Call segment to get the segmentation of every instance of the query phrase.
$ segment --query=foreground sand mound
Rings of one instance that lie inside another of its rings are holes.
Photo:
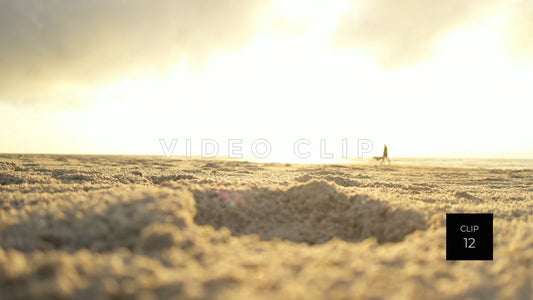
[[[30,195],[19,204],[20,209],[11,211],[10,215],[0,225],[0,245],[4,248],[11,248],[26,252],[37,250],[57,250],[74,251],[84,248],[95,251],[107,251],[122,247],[133,248],[137,243],[140,232],[151,224],[161,222],[173,224],[181,228],[191,226],[193,218],[196,213],[194,200],[190,192],[182,189],[174,190],[166,188],[151,188],[139,187],[116,190],[75,193]]]
[[[364,194],[349,196],[338,191],[336,187],[330,183],[314,180],[284,190],[280,189],[258,188],[239,191],[217,190],[195,192],[198,214],[195,219],[196,223],[202,225],[210,224],[216,228],[228,227],[234,235],[258,234],[262,240],[268,240],[276,238],[311,244],[318,244],[323,243],[335,237],[348,241],[355,242],[374,236],[380,243],[401,241],[408,234],[418,229],[423,229],[427,227],[423,216],[414,211],[399,209],[392,209],[384,202],[373,200]],[[228,199],[221,199],[225,192]]]
[[[354,243],[373,236],[380,243],[401,241],[406,235],[418,229],[425,230],[427,226],[422,215],[412,210],[392,209],[385,202],[374,200],[363,194],[348,196],[339,191],[333,184],[322,181],[312,181],[283,189],[257,188],[245,190],[197,190],[194,196],[187,190],[179,186],[175,189],[164,187],[156,188],[138,188],[80,193],[65,193],[61,195],[34,195],[27,197],[18,206],[23,209],[15,211],[1,226],[0,245],[26,252],[37,250],[61,249],[67,251],[74,251],[84,248],[95,251],[107,251],[122,247],[133,249],[142,230],[155,223],[167,223],[175,225],[182,229],[193,226],[193,220],[199,225],[210,225],[217,229],[228,227],[233,235],[257,234],[263,240],[279,239],[316,244],[323,243],[335,237]]]

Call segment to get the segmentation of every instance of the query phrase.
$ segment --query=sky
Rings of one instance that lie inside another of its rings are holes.
[[[533,157],[533,138],[530,118],[533,96],[533,1],[492,0],[467,1],[383,0],[188,0],[130,1],[78,0],[0,0],[0,153],[142,154],[207,155],[206,143],[218,145],[218,156],[228,156],[234,139],[238,141],[234,152],[249,158],[260,145],[269,150],[268,161],[298,161],[302,152],[311,154],[303,160],[381,155],[383,144],[388,144],[390,156],[459,157]],[[294,146],[303,140],[297,151]]]

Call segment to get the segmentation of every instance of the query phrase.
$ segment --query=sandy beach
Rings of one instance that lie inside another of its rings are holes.
[[[47,155],[0,155],[0,299],[50,298],[109,299],[113,298],[252,299],[533,299],[533,170],[515,170],[433,167],[398,165],[331,164],[311,165],[172,159],[162,157]],[[446,213],[494,213],[494,261],[446,261]]]

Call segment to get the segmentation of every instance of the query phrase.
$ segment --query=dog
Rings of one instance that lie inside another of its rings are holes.
[[[374,156],[373,158],[376,162],[380,161],[381,163],[379,164],[383,164],[385,160],[386,158],[390,166],[391,163],[389,158],[385,156]]]

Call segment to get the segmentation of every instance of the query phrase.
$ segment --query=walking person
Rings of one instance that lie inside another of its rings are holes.
[[[388,156],[388,150],[387,145],[384,145],[384,148],[382,158],[382,163],[381,161],[382,165],[386,158],[390,166],[391,162]]]

